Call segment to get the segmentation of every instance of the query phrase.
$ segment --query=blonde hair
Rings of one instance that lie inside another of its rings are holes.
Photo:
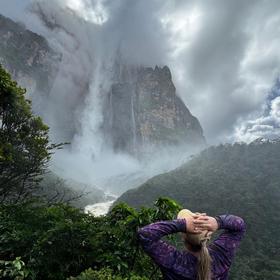
[[[186,245],[189,245],[194,252],[198,252],[199,254],[197,266],[197,280],[210,280],[211,278],[211,264],[212,260],[207,247],[207,244],[211,237],[207,236],[206,235],[204,231],[203,233],[199,234],[188,233],[184,234],[184,240]],[[188,216],[192,216],[193,214],[190,210],[184,209],[179,212],[177,218],[183,218]]]

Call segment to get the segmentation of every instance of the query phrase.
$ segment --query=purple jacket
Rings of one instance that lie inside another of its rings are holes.
[[[181,251],[170,245],[161,239],[164,236],[179,232],[186,232],[186,223],[184,218],[171,221],[161,221],[145,226],[138,231],[138,236],[144,250],[154,261],[160,268],[165,280],[179,280],[196,279],[197,275],[196,268],[197,262],[197,258],[187,251]],[[212,279],[219,280],[224,280],[228,279],[228,272],[236,251],[245,232],[245,225],[243,219],[239,217],[231,215],[222,215],[216,217],[220,229],[223,229],[223,231],[216,240],[213,241],[208,247],[212,260]]]

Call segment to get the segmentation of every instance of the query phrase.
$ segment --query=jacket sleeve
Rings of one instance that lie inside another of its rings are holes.
[[[162,221],[151,224],[139,229],[138,234],[138,238],[144,250],[157,264],[166,268],[171,269],[176,260],[180,257],[182,253],[173,246],[160,239],[167,235],[179,232],[186,232],[186,223],[185,219],[178,219],[171,221]]]
[[[235,254],[236,250],[239,246],[241,241],[244,236],[245,232],[245,223],[243,219],[237,216],[231,215],[222,215],[215,217],[218,223],[219,229],[223,229],[223,231],[215,241],[210,245],[215,251],[219,253],[221,257],[223,262],[229,266],[231,263]]]

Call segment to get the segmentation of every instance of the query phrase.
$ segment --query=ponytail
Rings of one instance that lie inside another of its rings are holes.
[[[198,264],[197,269],[197,280],[210,280],[211,278],[211,262],[212,260],[207,247],[207,239],[206,239],[201,242],[201,248],[199,256]]]
[[[186,248],[191,251],[200,254],[198,255],[197,270],[197,280],[211,280],[211,264],[212,260],[207,247],[207,242],[210,240],[211,236],[208,231],[205,231],[200,234],[193,233],[191,232],[187,232],[183,234],[183,238],[185,245]],[[194,213],[187,209],[183,209],[178,213],[177,218],[178,219],[182,219],[193,218]],[[200,212],[195,214],[200,215]]]

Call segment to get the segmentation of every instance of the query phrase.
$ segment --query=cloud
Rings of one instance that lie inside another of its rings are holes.
[[[250,142],[256,139],[261,137],[270,139],[279,138],[280,135],[280,91],[278,87],[278,92],[279,96],[275,96],[275,92],[273,95],[273,99],[268,98],[268,103],[263,109],[259,116],[245,121],[241,120],[239,125],[235,128],[235,140],[240,141]]]
[[[216,1],[203,1],[198,1],[191,6],[196,9],[197,13],[196,31],[191,37],[189,41],[173,60],[171,64],[179,93],[192,112],[198,117],[202,124],[209,143],[228,141],[234,132],[234,128],[239,120],[260,110],[275,80],[279,74],[280,57],[278,51],[280,43],[279,38],[280,3],[274,0],[269,4],[262,1]]]
[[[69,172],[78,173],[86,166],[87,174],[97,166],[92,157],[98,158],[98,153],[102,155],[102,136],[99,132],[99,127],[102,122],[102,92],[109,88],[112,77],[112,68],[116,57],[129,64],[140,64],[148,66],[163,65],[170,66],[174,82],[178,93],[192,113],[200,120],[209,144],[227,141],[249,141],[261,136],[279,136],[279,95],[271,90],[279,76],[280,60],[280,4],[278,0],[264,1],[260,0],[250,1],[238,0],[232,1],[212,0],[140,0],[32,0],[0,2],[1,12],[25,23],[28,28],[46,37],[53,48],[64,54],[60,69],[51,94],[39,112],[50,125],[53,139],[57,141],[71,141],[67,160],[83,159],[83,164],[72,166]],[[131,159],[117,155],[114,166],[133,166],[137,171],[138,165]],[[108,151],[101,166],[106,166],[113,158],[113,154]],[[125,167],[120,168],[119,173],[124,172]]]
[[[25,0],[15,9],[18,11],[31,2],[35,11],[50,29],[43,28],[41,24],[31,24],[36,20],[34,16],[21,18],[31,28],[44,35],[65,54],[69,58],[64,60],[63,70],[67,72],[72,64],[79,68],[70,74],[64,73],[67,80],[81,80],[90,84],[93,74],[96,61],[104,59],[110,64],[108,56],[112,59],[117,52],[127,63],[151,66],[158,65],[170,65],[178,93],[191,111],[200,120],[209,143],[216,143],[230,138],[241,118],[245,119],[261,108],[275,80],[279,74],[280,56],[278,51],[280,44],[280,3],[276,0],[267,2],[259,0],[253,2],[240,0],[232,1],[193,1],[168,1],[88,0],[71,0],[29,1]],[[70,105],[70,112],[80,95],[76,96],[77,88],[73,85],[73,101]],[[20,17],[20,13],[16,12],[14,17]],[[10,11],[14,5],[9,3]],[[56,105],[61,100],[56,100]]]
[[[22,19],[26,20],[27,18],[27,13],[26,9],[28,5],[33,1],[31,0],[13,0],[11,1],[1,1],[0,4],[0,8],[1,14],[2,14],[6,16],[15,20],[22,20]]]

